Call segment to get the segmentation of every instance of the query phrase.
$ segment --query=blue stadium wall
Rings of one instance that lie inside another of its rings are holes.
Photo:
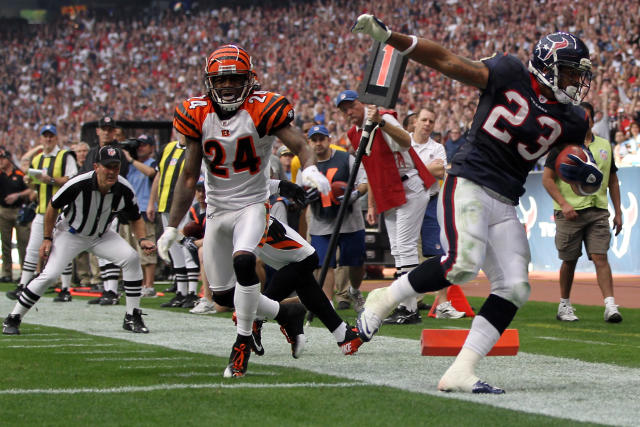
[[[554,242],[555,228],[552,199],[545,190],[542,184],[542,172],[534,172],[529,174],[525,187],[526,191],[520,200],[520,204],[517,208],[519,218],[526,228],[531,251],[530,271],[559,271],[560,264]],[[638,224],[638,196],[640,192],[640,168],[622,168],[618,170],[623,216],[623,231],[617,236],[612,236],[608,257],[613,274],[640,274],[640,224]],[[585,272],[594,272],[593,263],[588,260],[583,246],[582,250],[583,254],[577,263],[576,271]],[[609,200],[609,211],[613,214],[611,202]]]

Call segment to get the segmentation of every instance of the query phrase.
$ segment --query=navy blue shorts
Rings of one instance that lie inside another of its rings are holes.
[[[340,250],[340,266],[360,266],[364,264],[365,258],[365,230],[361,230],[351,233],[340,233],[338,239],[338,246]],[[319,267],[323,264],[325,256],[327,252],[331,235],[311,235],[311,244],[315,249],[319,258]],[[331,260],[331,267],[336,268],[336,260],[335,253]]]
[[[445,255],[440,242],[440,228],[437,219],[437,196],[434,196],[428,203],[421,229],[422,251],[423,256],[426,257]]]

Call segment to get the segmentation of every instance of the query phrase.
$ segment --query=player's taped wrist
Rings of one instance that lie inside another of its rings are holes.
[[[412,42],[410,46],[406,49],[403,51],[402,51],[398,53],[402,56],[405,56],[411,53],[416,47],[418,42],[418,38],[414,35],[410,35],[412,36],[408,36],[412,39]]]

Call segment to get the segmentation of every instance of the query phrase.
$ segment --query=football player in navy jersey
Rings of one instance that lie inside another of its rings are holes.
[[[362,14],[352,28],[352,32],[366,34],[397,49],[400,53],[453,79],[481,90],[481,96],[466,143],[452,159],[452,165],[439,196],[438,219],[441,229],[441,242],[446,255],[431,258],[387,287],[372,291],[358,320],[358,328],[363,339],[371,339],[388,313],[402,300],[446,287],[453,283],[461,284],[472,280],[482,268],[491,283],[491,293],[472,322],[471,331],[456,359],[439,381],[438,390],[501,394],[505,391],[480,380],[475,374],[475,366],[492,348],[529,296],[528,268],[530,254],[525,231],[517,217],[515,209],[528,173],[537,160],[557,144],[582,144],[588,125],[585,112],[577,106],[588,90],[591,79],[591,63],[587,46],[576,36],[566,33],[556,33],[545,36],[536,44],[529,65],[524,65],[516,57],[506,54],[475,61],[458,56],[433,41],[393,32],[373,15]],[[599,185],[603,176],[590,159],[584,162],[575,157],[576,165],[564,167],[561,173],[565,179],[578,183]]]

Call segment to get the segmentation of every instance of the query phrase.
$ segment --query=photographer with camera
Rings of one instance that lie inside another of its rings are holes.
[[[140,212],[146,228],[146,236],[150,241],[155,241],[155,221],[150,219],[147,215],[146,208],[149,202],[152,185],[156,172],[157,162],[154,155],[155,149],[155,139],[149,135],[143,134],[134,139],[129,139],[122,143],[124,157],[130,162],[131,166],[126,177],[133,188],[141,209],[146,209]],[[124,224],[123,229],[124,236],[139,253],[143,271],[142,297],[155,297],[156,293],[153,286],[157,259],[156,253],[149,254],[143,251],[128,224]]]

